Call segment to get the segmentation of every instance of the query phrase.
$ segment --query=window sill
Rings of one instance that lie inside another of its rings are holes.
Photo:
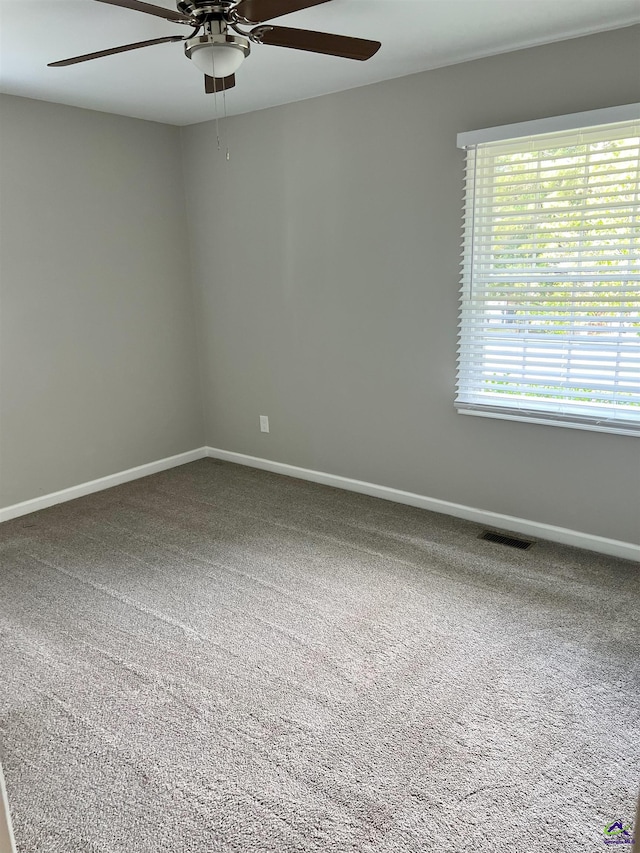
[[[550,426],[601,432],[640,437],[640,422],[635,428],[626,424],[598,423],[592,423],[568,420],[541,415],[539,416],[523,413],[499,411],[488,409],[476,409],[456,407],[458,414],[523,422]]]

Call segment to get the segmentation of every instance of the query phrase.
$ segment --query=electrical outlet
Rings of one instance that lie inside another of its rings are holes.
[[[259,416],[260,424],[260,430],[265,433],[269,433],[269,421],[268,416],[261,415]]]

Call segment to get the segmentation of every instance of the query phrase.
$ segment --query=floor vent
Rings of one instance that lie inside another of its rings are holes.
[[[505,545],[523,550],[529,549],[535,542],[532,541],[513,537],[487,530],[485,530],[480,534],[478,538],[495,543]]]

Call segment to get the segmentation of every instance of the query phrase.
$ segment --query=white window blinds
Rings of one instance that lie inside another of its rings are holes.
[[[462,412],[559,423],[640,434],[640,119],[471,145],[467,154],[457,408]]]

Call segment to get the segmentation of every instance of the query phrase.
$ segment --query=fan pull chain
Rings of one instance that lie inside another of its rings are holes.
[[[216,138],[217,150],[221,151],[221,143],[219,123],[219,113],[217,103],[218,86],[215,82],[213,91],[214,97],[215,127],[216,131]],[[226,105],[226,87],[223,85],[222,91],[223,95],[223,118],[227,118]],[[212,75],[214,80],[217,80],[215,68],[215,57],[212,57]],[[230,161],[230,153],[228,145],[225,145],[226,151],[226,160]]]
[[[223,116],[225,120],[225,128],[226,126],[227,113],[226,104],[226,88],[223,88]],[[229,147],[227,142],[226,147],[226,160],[229,161],[230,159],[230,152]]]
[[[220,143],[219,124],[219,120],[217,104],[217,86],[214,92],[214,99],[215,121],[216,133],[217,149],[219,152],[221,147]]]
[[[215,124],[216,132],[217,150],[220,151],[219,119],[218,121],[217,95],[217,84],[218,83],[214,82],[214,102]],[[212,76],[214,80],[216,80],[215,61],[215,57],[213,54],[212,59]]]

